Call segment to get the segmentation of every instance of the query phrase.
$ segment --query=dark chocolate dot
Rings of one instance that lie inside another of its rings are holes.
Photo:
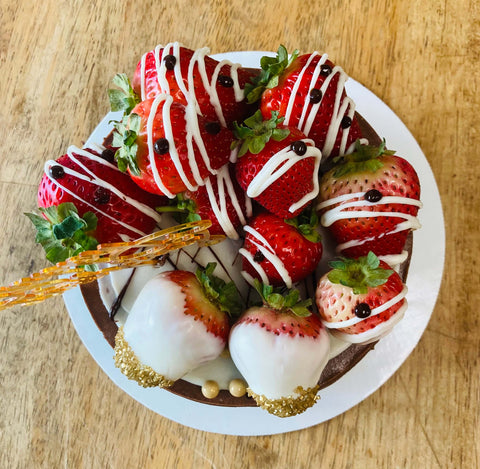
[[[113,163],[115,162],[115,153],[112,149],[106,148],[108,149],[103,150],[100,156],[102,156],[100,157],[108,162]]]
[[[94,195],[94,201],[99,204],[105,204],[109,202],[111,197],[110,192],[105,188],[100,186],[95,190]]]
[[[223,75],[219,75],[217,79],[220,85],[227,88],[232,87],[233,87],[234,83],[233,79],[229,76]]]
[[[167,139],[165,138],[160,138],[154,142],[154,152],[161,155],[167,153],[169,150],[169,143]]]
[[[332,71],[332,67],[330,65],[326,64],[322,64],[320,70],[320,75],[322,76],[326,76],[330,75]]]
[[[53,165],[50,169],[50,174],[53,179],[60,179],[64,177],[65,176],[65,172],[63,167],[59,165]]]
[[[365,194],[363,198],[369,202],[377,202],[381,200],[383,196],[381,192],[375,189],[370,189],[372,190],[368,190]]]
[[[360,303],[355,306],[354,312],[357,317],[362,318],[366,318],[370,316],[371,312],[370,306],[366,303]]]
[[[320,102],[322,98],[322,92],[320,89],[314,88],[310,90],[310,95],[309,93],[310,99],[310,103],[315,104]]]
[[[305,154],[307,150],[307,146],[306,143],[300,140],[293,142],[290,147],[292,151],[294,151],[297,155],[301,156]]]
[[[166,55],[163,60],[164,60],[166,69],[169,70],[173,70],[176,64],[176,57],[173,55]]]
[[[212,135],[216,135],[221,131],[221,127],[219,123],[217,122],[207,122],[205,125],[205,129],[208,133]]]
[[[265,257],[261,251],[256,251],[256,252],[253,257],[253,258],[255,262],[259,263],[263,262],[264,259],[265,261]]]
[[[344,116],[342,119],[341,124],[342,129],[345,129],[350,127],[352,123],[352,119],[348,116]]]

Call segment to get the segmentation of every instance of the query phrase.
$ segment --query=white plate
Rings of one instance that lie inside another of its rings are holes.
[[[114,366],[112,350],[95,324],[85,305],[79,289],[67,292],[63,297],[74,325],[85,346],[101,367],[116,384],[135,399],[155,412],[169,419],[193,428],[216,433],[238,435],[265,435],[282,433],[306,428],[328,420],[342,413],[359,403],[385,383],[402,364],[415,347],[423,333],[432,313],[440,287],[444,262],[445,238],[443,215],[438,189],[429,164],[414,138],[393,111],[371,92],[351,78],[347,83],[347,92],[355,100],[358,112],[369,122],[380,136],[386,138],[388,146],[410,161],[417,171],[421,180],[423,208],[418,215],[423,226],[414,235],[414,246],[407,283],[409,288],[408,296],[409,308],[403,320],[396,326],[391,334],[379,342],[376,346],[360,363],[331,386],[321,391],[321,399],[316,405],[301,415],[284,419],[273,416],[258,408],[233,408],[212,406],[187,400],[161,389],[144,389],[128,379]],[[258,67],[260,56],[267,54],[263,52],[233,52],[217,55],[217,59],[228,59],[248,67]],[[109,114],[93,132],[87,143],[101,142],[108,131]]]

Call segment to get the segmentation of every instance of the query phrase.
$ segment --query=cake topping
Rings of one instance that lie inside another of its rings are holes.
[[[332,67],[328,64],[322,64],[320,68],[320,75],[325,76],[327,76],[331,74],[332,72]]]
[[[241,397],[245,395],[247,391],[246,390],[247,386],[244,380],[242,379],[234,379],[230,381],[229,386],[229,391],[232,396],[237,397]]]
[[[346,129],[350,127],[352,123],[352,118],[348,116],[344,116],[341,121],[341,127],[342,129]]]
[[[164,57],[165,68],[168,70],[172,70],[175,68],[176,62],[177,61],[175,56],[173,55],[169,54]]]
[[[291,145],[291,150],[295,152],[297,155],[302,156],[307,152],[307,146],[305,142],[301,140],[300,140],[293,142]]]
[[[369,202],[375,203],[373,202],[378,202],[382,199],[383,195],[382,194],[379,190],[375,189],[370,189],[365,193],[364,198]]]
[[[317,88],[314,88],[310,90],[310,101],[312,104],[316,104],[320,102],[322,98],[322,92],[321,90]]]
[[[203,396],[207,398],[208,399],[213,399],[218,396],[220,390],[219,386],[217,382],[213,380],[208,380],[202,385],[201,389]]]
[[[366,303],[360,303],[355,306],[354,311],[355,315],[360,318],[365,318],[369,316],[370,316],[371,312],[370,306]]]
[[[52,178],[56,180],[63,178],[65,176],[65,172],[63,167],[60,165],[52,165],[49,172]]]
[[[165,138],[160,138],[155,141],[155,142],[153,147],[156,154],[162,155],[169,152],[169,143],[167,139]]]
[[[232,78],[229,76],[223,75],[219,75],[217,79],[221,86],[229,88],[234,86],[234,82]]]

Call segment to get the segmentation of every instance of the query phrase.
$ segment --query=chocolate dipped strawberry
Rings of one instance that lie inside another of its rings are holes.
[[[309,275],[315,270],[321,258],[323,250],[320,236],[317,230],[317,219],[314,211],[307,210],[294,219],[284,220],[272,214],[265,212],[257,214],[248,225],[244,227],[246,234],[243,248],[238,252],[243,256],[242,273],[248,283],[253,284],[255,279],[260,279],[263,283],[276,286],[285,285],[289,288]]]
[[[237,179],[247,194],[270,212],[282,218],[292,218],[298,215],[318,194],[318,174],[321,157],[321,153],[305,135],[294,127],[286,127],[281,125],[284,118],[278,118],[278,113],[274,111],[268,120],[263,120],[261,113],[258,111],[241,125],[235,125],[235,135],[240,139],[237,143],[238,151],[238,160],[235,167]]]
[[[380,256],[402,254],[409,231],[420,227],[417,217],[418,210],[422,205],[420,201],[420,186],[418,176],[410,163],[402,157],[394,155],[393,151],[386,150],[384,141],[379,147],[364,145],[357,142],[355,152],[339,159],[336,165],[321,177],[319,200],[317,208],[321,214],[321,224],[329,229],[337,242],[337,251],[348,257],[365,256],[370,250]]]
[[[135,182],[145,190],[172,198],[177,194],[186,190],[195,190],[209,174],[213,174],[228,162],[230,157],[230,146],[234,139],[232,133],[217,122],[210,122],[197,115],[191,103],[186,106],[174,101],[171,96],[162,94],[154,98],[147,99],[136,105],[132,112],[116,125],[113,141],[113,146],[118,148],[116,155],[119,168],[128,171]]]
[[[153,98],[163,93],[171,95],[174,100],[185,105],[189,103],[194,104],[196,111],[209,121],[219,122],[223,127],[229,127],[235,121],[241,121],[251,113],[252,106],[247,103],[244,93],[244,87],[258,72],[254,70],[243,68],[226,60],[220,62],[208,56],[209,48],[202,48],[195,51],[184,47],[180,43],[176,42],[164,46],[159,45],[154,49],[144,54],[137,66],[133,79],[133,87],[136,93],[143,100]]]
[[[51,262],[59,262],[84,250],[95,249],[98,243],[119,242],[135,239],[153,232],[157,227],[161,217],[155,210],[156,205],[164,205],[166,199],[143,191],[132,181],[128,175],[121,172],[112,161],[114,154],[106,150],[102,155],[93,150],[70,147],[66,153],[55,161],[50,160],[45,163],[45,171],[38,189],[38,203],[42,216],[27,214],[38,230],[37,241],[43,245]]]
[[[348,153],[353,143],[362,136],[355,114],[355,103],[346,95],[345,86],[348,77],[342,68],[332,63],[326,54],[321,55],[317,52],[301,55],[296,51],[289,57],[285,48],[281,45],[276,57],[263,57],[261,62],[262,72],[254,81],[254,85],[248,89],[247,98],[251,101],[261,98],[260,107],[264,118],[269,118],[272,111],[276,111],[285,118],[284,125],[297,127],[307,136],[313,140],[325,158]]]
[[[248,384],[247,394],[254,398],[258,405],[272,414],[281,417],[287,417],[299,414],[315,404],[318,399],[318,381],[328,359],[329,349],[329,337],[318,316],[309,310],[310,300],[300,301],[298,290],[291,290],[284,296],[274,291],[272,287],[262,285],[257,281],[256,286],[262,298],[263,305],[249,308],[239,319],[232,328],[229,339],[229,348],[232,359]]]
[[[366,344],[377,340],[390,332],[394,325],[401,320],[407,308],[407,302],[405,298],[407,289],[398,274],[371,252],[367,255],[356,259],[342,258],[329,264],[333,268],[320,279],[316,292],[316,303],[324,325],[337,337],[347,342]]]
[[[115,364],[129,379],[133,379],[145,387],[159,386],[168,387],[191,370],[218,357],[225,347],[230,329],[229,314],[238,314],[241,307],[237,291],[233,283],[226,283],[212,274],[216,266],[213,262],[203,270],[199,269],[196,274],[182,270],[167,271],[159,274],[146,283],[137,298],[123,326],[118,330],[115,340]]]

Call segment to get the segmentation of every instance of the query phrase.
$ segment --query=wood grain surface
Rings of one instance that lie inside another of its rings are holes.
[[[370,0],[304,1],[288,0],[132,1],[0,0],[0,149],[0,212],[2,217],[0,237],[0,285],[46,266],[40,246],[34,244],[32,228],[23,213],[36,207],[36,191],[46,159],[59,157],[71,143],[80,146],[108,110],[106,89],[115,72],[132,73],[142,53],[159,44],[177,40],[194,49],[208,45],[213,53],[235,50],[276,50],[280,43],[303,52],[325,51],[352,76],[373,91],[399,115],[419,142],[433,170],[443,199],[447,244],[443,284],[432,319],[419,344],[398,372],[372,396],[337,418],[311,428],[287,434],[259,437],[240,437],[211,434],[181,426],[146,409],[114,385],[92,359],[75,332],[61,298],[31,307],[0,311],[0,468],[311,468],[480,468],[479,387],[479,341],[480,162],[479,99],[480,23],[479,2],[457,1]]]

